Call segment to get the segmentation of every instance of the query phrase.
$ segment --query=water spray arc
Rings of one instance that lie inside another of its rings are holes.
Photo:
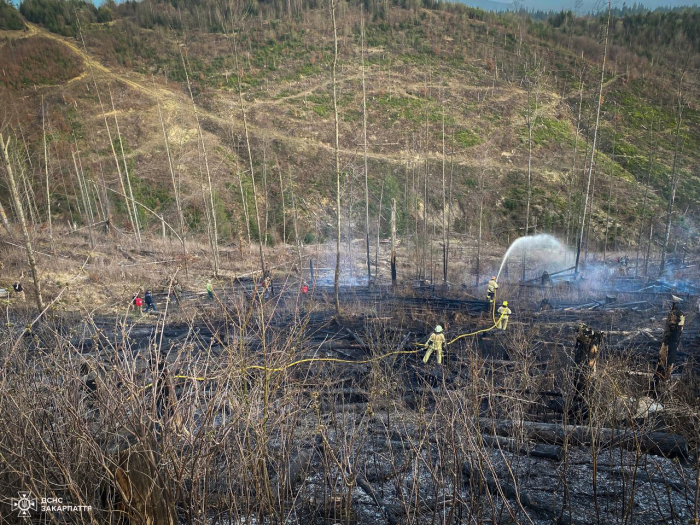
[[[521,237],[513,242],[509,247],[502,259],[497,275],[498,280],[505,264],[511,256],[511,255],[520,251],[524,252],[551,252],[549,259],[549,265],[561,261],[564,265],[569,254],[569,249],[556,238],[548,234],[539,234],[534,236]]]

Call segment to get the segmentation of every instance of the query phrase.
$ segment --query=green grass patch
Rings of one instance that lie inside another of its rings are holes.
[[[569,127],[566,122],[555,119],[540,116],[535,119],[532,131],[532,137],[533,143],[537,146],[542,146],[563,145],[571,143],[571,133]],[[523,131],[526,142],[528,135],[527,128]]]
[[[456,144],[463,148],[469,148],[477,145],[482,143],[483,141],[479,135],[473,131],[469,129],[464,129],[459,131],[454,134],[454,140]]]

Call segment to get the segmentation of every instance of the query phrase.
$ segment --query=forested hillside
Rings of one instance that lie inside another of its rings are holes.
[[[339,49],[337,93],[344,235],[361,236],[365,226],[363,124],[366,120],[369,209],[373,224],[382,208],[381,234],[388,234],[387,208],[396,198],[399,234],[425,235],[439,226],[445,208],[450,231],[474,235],[481,221],[485,237],[504,243],[523,233],[551,232],[572,244],[587,201],[585,248],[636,246],[663,235],[669,200],[674,184],[671,242],[696,242],[697,203],[700,199],[698,84],[698,9],[612,13],[607,50],[604,45],[606,14],[579,18],[566,11],[541,20],[521,14],[485,12],[462,5],[407,2],[340,3],[337,10]],[[127,230],[163,228],[162,219],[181,235],[199,235],[216,227],[219,242],[258,240],[260,223],[268,242],[295,241],[291,215],[296,215],[299,239],[309,242],[334,236],[334,109],[331,76],[333,36],[328,5],[312,1],[262,2],[243,7],[234,3],[147,0],[95,6],[81,1],[24,0],[18,9],[30,24],[30,31],[4,32],[0,54],[4,133],[13,138],[12,155],[23,176],[36,223],[43,220],[49,202],[54,220],[86,223],[90,212]],[[597,100],[604,52],[606,56],[599,127],[595,132]],[[10,206],[3,181],[0,199]],[[44,132],[49,166],[45,171]],[[46,201],[46,170],[51,198]],[[129,212],[132,193],[137,211]],[[596,154],[590,156],[596,134]]]

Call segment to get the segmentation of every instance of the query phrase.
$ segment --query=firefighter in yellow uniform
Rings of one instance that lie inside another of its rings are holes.
[[[509,316],[513,313],[508,307],[508,302],[503,300],[502,306],[498,308],[497,312],[499,313],[499,318],[497,322],[496,327],[504,331],[506,330],[508,322]]]
[[[492,276],[488,283],[487,292],[487,297],[489,301],[490,304],[493,304],[496,289],[498,288],[497,278],[496,276]]]
[[[423,359],[423,363],[427,363],[433,351],[437,352],[437,361],[438,365],[442,365],[443,347],[446,342],[442,326],[437,325],[427,341],[427,345],[428,349]]]

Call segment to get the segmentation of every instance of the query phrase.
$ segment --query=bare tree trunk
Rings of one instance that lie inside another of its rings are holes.
[[[77,163],[76,156],[74,152],[72,152],[72,156],[78,180],[82,198],[84,206],[87,211],[88,205],[86,193],[84,187],[82,180],[80,171]],[[87,223],[89,235],[90,244],[91,248],[94,248],[94,240],[92,232],[92,221],[89,213],[86,213],[87,217]]]
[[[611,5],[610,0],[608,2],[608,13],[606,25],[604,52],[599,87],[595,126],[590,160],[587,187],[585,195],[581,223],[581,227],[575,263],[574,275],[578,274],[581,246],[583,242],[585,227],[585,219],[588,201],[594,162],[595,158],[596,144],[597,134],[600,117],[600,113],[602,102],[602,91],[604,82],[606,58],[607,58],[608,38],[611,13]]]
[[[93,226],[95,221],[93,208],[92,201],[90,197],[90,193],[88,187],[87,179],[82,166],[82,162],[79,148],[78,150],[77,141],[75,141],[76,147],[76,153],[78,161],[78,166],[80,170],[80,179],[85,188],[85,192],[87,199],[86,207],[91,227]]]
[[[250,220],[248,209],[247,201],[242,183],[242,172],[238,170],[238,178],[241,197],[241,201],[243,209],[246,226],[248,244],[250,247],[251,243]]]
[[[234,33],[234,49],[239,103],[243,119],[245,137],[252,183],[253,194],[259,240],[259,253],[261,266],[261,270],[264,277],[266,272],[266,266],[264,250],[263,246],[266,240],[263,236],[264,234],[261,228],[260,218],[255,179],[253,159],[252,154],[247,123],[247,119],[244,102],[242,95],[241,78],[239,64],[236,38]]]
[[[363,112],[363,134],[365,189],[365,225],[366,257],[368,286],[370,286],[371,282],[370,249],[370,232],[369,205],[368,171],[367,150],[367,123],[366,100],[365,71],[364,42],[365,30],[364,23],[363,4],[361,4],[361,49],[362,71]]]
[[[603,264],[606,265],[607,250],[608,242],[609,221],[611,205],[612,197],[612,189],[613,169],[611,165],[609,176],[609,187],[607,208],[606,215],[606,221],[605,234],[604,245]],[[616,139],[616,135],[615,134],[613,141],[612,161],[614,166],[615,159]]]
[[[45,114],[44,99],[42,94],[41,104],[42,108],[42,126],[44,150],[45,169],[46,191],[46,197],[47,209],[46,211],[47,217],[49,238],[52,250],[55,254],[55,249],[52,226],[51,205],[51,198],[48,163],[48,151],[46,139]]]
[[[263,237],[265,245],[267,242],[268,235],[269,217],[269,200],[268,198],[269,194],[268,190],[267,173],[266,150],[266,142],[263,137],[263,186],[265,210],[264,223],[264,235]]]
[[[485,197],[485,193],[484,189],[486,176],[486,164],[488,157],[488,150],[485,150],[482,160],[481,167],[481,171],[479,179],[479,190],[480,194],[479,203],[479,217],[478,236],[477,249],[476,272],[476,277],[475,286],[479,285],[481,269],[481,252],[483,232],[483,216]]]
[[[336,259],[334,281],[334,289],[336,314],[340,316],[339,290],[340,260],[341,231],[340,182],[339,137],[339,125],[337,101],[337,82],[336,73],[338,57],[338,41],[336,19],[335,14],[336,0],[330,0],[330,6],[333,29],[334,47],[334,54],[332,67],[333,100],[335,123],[335,142],[334,146],[335,156],[336,188],[336,212],[337,226],[336,249]]]
[[[587,261],[587,257],[589,253],[589,249],[590,233],[594,211],[595,201],[595,191],[597,175],[597,171],[594,170],[592,183],[590,195],[590,203],[588,215],[588,220],[586,232],[585,237],[585,241],[582,249],[584,250],[584,262]]]
[[[447,251],[447,238],[446,215],[446,209],[447,205],[446,198],[445,162],[445,112],[444,101],[443,99],[442,110],[442,218],[443,254],[443,285],[447,285],[448,266]]]
[[[376,235],[375,258],[375,282],[378,278],[378,256],[380,241],[380,234],[381,220],[383,199],[384,183],[385,182],[383,179],[380,194],[379,205],[378,210],[376,228]]]
[[[115,148],[107,118],[92,68],[88,63],[91,73],[93,82],[97,95],[105,125],[107,132],[108,138],[117,170],[120,184],[124,198],[127,211],[128,218],[134,232],[137,232],[137,226],[134,222],[134,216],[132,212],[132,204],[128,197],[118,157]],[[83,46],[85,49],[85,45],[83,41]],[[77,201],[77,194],[76,196],[76,203]]]
[[[422,251],[422,268],[423,280],[427,279],[428,259],[428,241],[429,237],[427,216],[428,210],[428,190],[429,162],[426,155],[425,163],[424,184],[424,188],[423,221],[423,228]],[[427,148],[426,153],[427,155]]]
[[[28,177],[25,174],[23,161],[19,156],[19,152],[15,149],[15,158],[19,171],[21,185],[24,191],[24,195],[32,223],[35,228],[38,223],[38,210],[36,210],[35,205],[32,198],[31,191],[27,184]],[[15,140],[17,141],[16,133],[15,135]]]
[[[117,114],[110,87],[109,94],[114,116],[116,127],[124,169],[124,173],[126,180],[129,193],[129,197],[132,203],[134,203],[134,198],[129,174],[127,161],[125,155],[123,145],[123,141],[121,137],[118,122]],[[140,225],[138,218],[138,208],[134,205],[132,206],[133,218],[133,223],[137,239],[140,244],[141,241]]]
[[[219,272],[218,230],[216,219],[216,213],[213,196],[213,189],[207,154],[200,122],[196,105],[194,99],[189,78],[188,70],[185,58],[181,48],[179,48],[185,74],[189,94],[191,99],[201,145],[204,157],[208,186],[210,211],[211,215],[211,232],[209,236],[214,261],[214,273],[218,278]]]
[[[570,178],[567,202],[567,223],[566,240],[567,246],[570,242],[571,225],[572,213],[572,194],[575,178],[576,180],[576,168],[578,148],[578,144],[580,133],[580,127],[582,104],[582,97],[584,84],[583,79],[583,69],[582,67],[579,92],[579,107],[576,128],[574,154]]]
[[[450,175],[448,191],[448,204],[447,227],[446,245],[447,259],[449,260],[450,255],[451,239],[451,226],[453,219],[453,186],[454,164],[454,151],[452,151],[451,161],[450,168]]]
[[[650,178],[653,171],[654,160],[656,148],[655,143],[652,142],[653,134],[653,120],[650,125],[649,132],[650,139],[649,142],[649,166],[645,185],[645,189],[641,213],[641,217],[637,242],[636,252],[635,273],[635,277],[638,277],[639,259],[646,213],[647,200],[649,189]]]
[[[12,235],[10,230],[8,218],[6,214],[5,210],[1,202],[0,203],[0,218],[5,229],[8,235],[10,236]]]
[[[390,260],[391,267],[391,271],[392,287],[396,287],[397,276],[396,259],[396,199],[392,197],[391,206],[391,262]]]
[[[679,80],[677,98],[678,103],[677,110],[677,124],[675,134],[675,139],[674,154],[670,184],[670,193],[667,207],[665,231],[663,239],[663,243],[661,251],[661,259],[659,271],[659,276],[663,276],[665,266],[671,227],[673,208],[677,186],[678,179],[677,175],[678,155],[681,121],[682,123],[682,112],[683,108],[682,93],[682,83],[686,72],[685,68]]]
[[[648,273],[648,267],[650,258],[652,242],[653,238],[653,217],[650,217],[649,222],[649,232],[647,244],[647,248],[645,257],[644,268],[644,277],[647,277]]]
[[[527,102],[528,108],[527,112],[528,142],[528,160],[527,183],[526,215],[526,222],[524,236],[528,236],[529,232],[530,206],[531,202],[531,171],[532,149],[532,134],[534,123],[534,119],[532,114],[530,105],[531,91],[531,85],[528,83],[528,97]],[[523,273],[522,280],[524,280],[524,265],[523,268]]]
[[[295,242],[297,253],[300,275],[303,271],[303,265],[301,249],[301,242],[299,238],[298,223],[297,206],[295,201],[293,179],[292,181],[291,167],[289,167],[288,170],[293,211],[293,223],[295,238]]]
[[[41,292],[41,288],[36,264],[30,238],[21,204],[20,197],[13,175],[8,152],[9,144],[9,137],[7,144],[3,141],[3,137],[0,133],[0,145],[8,177],[11,192],[17,211],[17,215],[23,234],[29,263],[35,286],[37,307],[40,312],[44,310],[44,306]]]
[[[287,245],[286,222],[286,211],[284,189],[282,172],[281,168],[278,163],[277,168],[279,176],[280,186],[280,193],[282,208],[283,232],[283,246]]]
[[[176,178],[169,145],[168,134],[166,128],[165,120],[161,109],[160,98],[157,93],[154,77],[152,75],[152,80],[154,91],[156,94],[156,100],[158,108],[159,117],[164,138],[164,142],[174,191],[180,229],[180,234],[182,242],[182,246],[185,257],[187,256],[187,251],[185,241],[185,225],[184,216],[182,208],[181,193],[179,182]]]

